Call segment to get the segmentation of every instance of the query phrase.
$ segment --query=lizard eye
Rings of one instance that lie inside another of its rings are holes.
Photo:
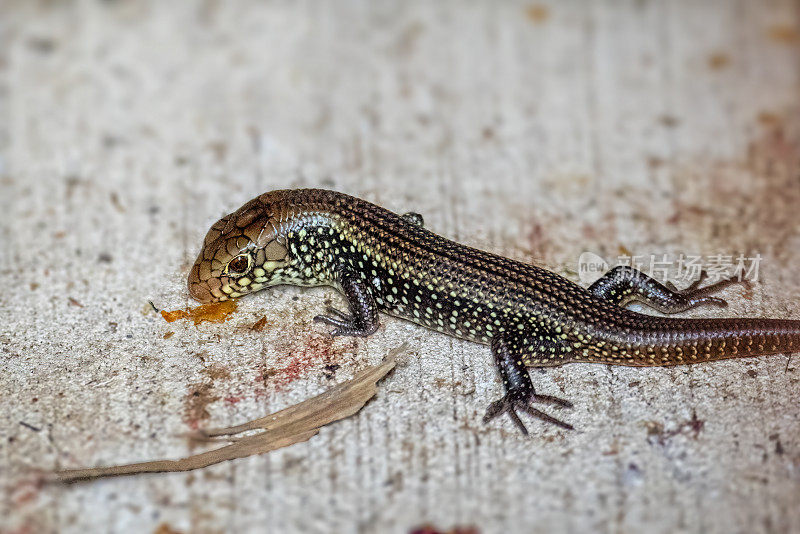
[[[246,273],[249,269],[252,260],[250,256],[246,254],[240,254],[234,258],[228,263],[227,268],[228,273],[234,275],[241,275]]]

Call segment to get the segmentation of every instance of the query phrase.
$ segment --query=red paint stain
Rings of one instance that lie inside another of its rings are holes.
[[[349,347],[336,342],[328,336],[313,333],[310,337],[295,343],[288,343],[282,350],[289,354],[288,363],[280,367],[269,367],[263,366],[259,368],[256,381],[268,387],[284,388],[297,379],[305,375],[308,371],[335,364],[341,357],[345,351],[354,350],[357,343],[354,339]]]
[[[214,394],[212,384],[202,382],[190,386],[190,388],[184,399],[184,412],[183,417],[184,421],[191,429],[195,430],[200,427],[200,423],[210,418],[210,414],[207,409],[209,405],[218,400],[220,397]]]
[[[9,501],[16,507],[20,507],[34,503],[38,498],[41,489],[44,483],[43,477],[38,477],[26,478],[21,480],[10,489],[10,497]]]

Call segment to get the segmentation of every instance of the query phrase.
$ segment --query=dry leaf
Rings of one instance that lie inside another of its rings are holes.
[[[223,447],[177,460],[162,460],[97,468],[60,470],[55,473],[56,480],[65,482],[144,473],[189,471],[225,461],[263,453],[310,439],[322,426],[356,414],[377,391],[376,384],[395,367],[397,358],[407,347],[407,342],[391,351],[380,365],[369,368],[357,374],[354,378],[310,399],[265,417],[232,427],[207,430],[189,434],[190,438],[200,441],[228,441],[232,443]],[[240,437],[218,438],[216,436],[230,436],[257,429],[263,430],[256,434]]]

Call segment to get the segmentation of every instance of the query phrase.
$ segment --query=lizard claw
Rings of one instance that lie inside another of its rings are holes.
[[[353,319],[351,315],[341,311],[328,305],[326,308],[326,312],[331,315],[343,321],[352,321]]]
[[[331,325],[335,327],[329,334],[333,337],[344,335],[352,329],[353,320],[352,316],[331,307],[326,308],[326,310],[329,315],[318,315],[313,318],[314,322],[319,322]]]
[[[573,426],[547,414],[530,406],[530,402],[540,402],[552,404],[568,408],[574,406],[569,401],[556,397],[548,395],[539,395],[534,393],[527,399],[516,399],[508,394],[499,400],[492,402],[483,418],[483,422],[486,423],[507,412],[515,426],[520,430],[523,435],[528,435],[528,431],[517,414],[517,410],[523,411],[529,415],[568,430],[574,430]]]
[[[330,333],[331,337],[344,336],[357,336],[364,337],[373,333],[377,327],[377,324],[373,327],[366,327],[359,324],[353,316],[328,306],[326,310],[329,315],[318,315],[313,318],[314,322],[321,322],[335,327]]]
[[[706,270],[701,270],[699,278],[683,289],[679,289],[671,282],[666,282],[664,285],[678,297],[684,299],[688,307],[685,309],[691,309],[701,305],[710,305],[724,308],[728,306],[728,302],[722,298],[709,296],[714,293],[734,284],[741,284],[746,287],[750,287],[749,281],[740,277],[740,274],[735,274],[727,278],[723,278],[713,283],[703,287],[699,287],[710,277]]]

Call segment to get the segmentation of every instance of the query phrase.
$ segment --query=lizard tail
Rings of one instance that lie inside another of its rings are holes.
[[[636,330],[620,339],[607,338],[594,346],[582,360],[638,366],[666,366],[698,363],[733,358],[800,352],[800,320],[748,318],[698,319],[664,318],[648,316]]]

